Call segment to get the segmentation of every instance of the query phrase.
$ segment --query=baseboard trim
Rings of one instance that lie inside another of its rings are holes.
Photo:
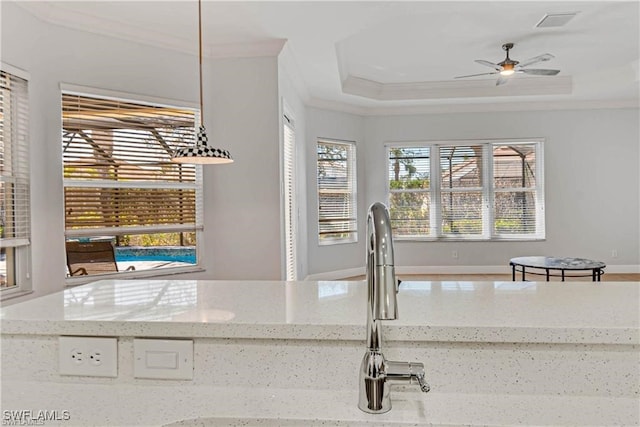
[[[465,266],[456,265],[458,266],[396,266],[396,274],[413,274],[417,275],[424,274],[511,274],[511,267],[507,265],[479,266],[475,265]],[[327,272],[310,274],[304,279],[313,281],[322,280],[335,280],[364,275],[366,271],[364,267],[354,268]],[[640,265],[606,265],[604,280],[606,280],[606,273],[640,274]]]
[[[479,266],[462,266],[459,265],[455,266],[396,266],[396,273],[399,274],[508,274],[512,271],[509,266],[502,265],[486,266],[487,265]]]
[[[640,265],[607,265],[605,269],[605,273],[613,273],[634,274],[640,274]]]
[[[356,268],[347,269],[321,273],[316,273],[306,276],[305,280],[317,281],[318,280],[336,280],[351,277],[365,275],[365,267],[358,267]]]

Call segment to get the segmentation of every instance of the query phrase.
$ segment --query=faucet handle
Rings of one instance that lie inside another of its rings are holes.
[[[428,383],[426,382],[425,377],[425,373],[423,372],[419,372],[419,373],[415,375],[416,380],[417,380],[422,392],[426,393],[430,391],[430,387]]]
[[[386,375],[388,380],[405,381],[411,384],[418,384],[420,387],[422,392],[430,392],[430,387],[425,378],[425,372],[423,363],[413,362],[398,362],[385,360],[385,367]]]

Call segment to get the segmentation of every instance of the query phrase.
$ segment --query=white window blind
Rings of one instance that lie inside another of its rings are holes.
[[[388,145],[388,196],[394,236],[400,239],[467,239],[471,240],[504,239],[543,239],[545,235],[542,152],[542,141],[512,141],[500,142],[488,141],[469,143],[421,143],[409,145],[393,144]]]
[[[28,117],[29,112],[28,105],[27,81],[6,72],[0,70],[0,203],[0,243],[3,248],[23,246],[29,244],[30,232],[29,158]]]
[[[483,199],[483,158],[482,153],[483,149],[482,145],[464,146],[440,146],[440,163],[441,215],[442,221],[441,230],[443,235],[483,235],[483,221],[486,203]]]
[[[542,234],[544,216],[541,184],[538,175],[538,164],[536,160],[536,155],[540,156],[541,150],[539,144],[493,144],[493,151],[494,226],[494,234],[504,236],[538,236]]]
[[[196,116],[193,110],[144,104],[138,102],[71,93],[62,94],[65,221],[65,232],[68,237],[93,236],[104,234],[113,235],[193,231],[202,228],[201,207],[201,167],[170,162],[172,151],[193,142]]]
[[[283,168],[284,184],[283,193],[284,197],[285,223],[285,268],[286,280],[297,280],[296,257],[296,215],[295,178],[295,132],[292,121],[285,115],[284,117],[284,151]]]
[[[356,160],[355,143],[321,139],[317,145],[317,171],[319,228],[319,241],[321,245],[328,244],[353,242],[357,241],[357,205]]]
[[[398,236],[404,236],[431,235],[431,219],[430,151],[430,147],[394,147],[389,150],[388,174],[389,184],[389,208],[391,221],[394,226],[394,233]]]

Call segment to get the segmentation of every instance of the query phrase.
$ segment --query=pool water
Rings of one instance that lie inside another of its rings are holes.
[[[192,264],[196,264],[196,257],[195,248],[191,247],[118,247],[115,249],[117,262],[148,261],[182,262]]]

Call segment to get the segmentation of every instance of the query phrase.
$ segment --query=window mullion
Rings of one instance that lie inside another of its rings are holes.
[[[540,141],[535,144],[536,156],[535,168],[536,172],[535,181],[536,225],[536,237],[541,238],[545,237],[545,216],[544,193],[544,164],[543,145]]]
[[[440,165],[440,145],[432,145],[430,150],[431,154],[430,161],[430,175],[431,179],[430,184],[430,225],[431,235],[436,238],[442,237],[442,223],[441,200],[441,188]]]
[[[494,238],[494,218],[495,218],[493,206],[494,206],[494,199],[493,158],[493,144],[484,144],[483,151],[483,199],[484,203],[483,210],[483,237],[490,239]]]

